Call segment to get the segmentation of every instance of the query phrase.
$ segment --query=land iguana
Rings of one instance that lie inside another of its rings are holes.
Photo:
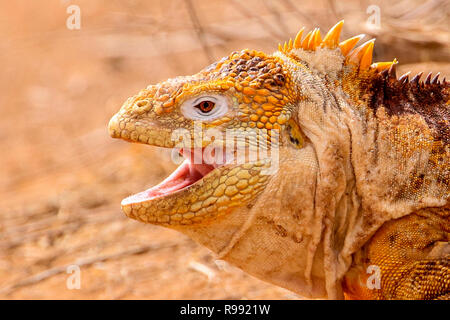
[[[215,252],[218,257],[263,280],[311,298],[344,299],[450,299],[450,293],[450,222],[449,188],[450,170],[450,84],[430,74],[421,82],[422,72],[409,79],[409,74],[396,78],[396,61],[372,63],[374,39],[355,47],[364,34],[339,42],[343,21],[339,21],[322,39],[319,29],[315,29],[302,38],[303,29],[271,55],[248,49],[235,52],[191,76],[177,77],[148,87],[126,101],[118,113],[109,121],[109,132],[112,137],[165,148],[174,148],[186,159],[168,178],[156,186],[122,200],[122,208],[127,216],[142,222],[160,225],[180,231]],[[243,147],[248,149],[244,157],[236,155]]]

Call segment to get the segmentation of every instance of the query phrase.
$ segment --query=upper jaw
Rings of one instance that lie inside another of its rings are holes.
[[[172,134],[173,130],[156,125],[152,125],[142,120],[137,120],[127,116],[121,112],[119,112],[110,119],[108,126],[108,131],[111,137],[121,139],[132,142],[147,144],[160,147],[171,148],[175,147],[175,143],[172,138]]]

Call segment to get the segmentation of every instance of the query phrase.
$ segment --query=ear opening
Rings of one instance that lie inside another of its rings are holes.
[[[286,129],[289,141],[295,147],[299,149],[303,148],[305,144],[306,137],[305,136],[302,132],[300,128],[297,124],[293,119],[290,119],[286,124]]]

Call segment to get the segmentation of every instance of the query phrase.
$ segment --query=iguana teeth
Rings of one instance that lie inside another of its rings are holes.
[[[438,79],[440,75],[440,72],[438,72],[435,77],[431,80],[431,84],[436,84],[438,83]]]
[[[309,50],[314,51],[319,44],[321,43],[321,39],[320,30],[319,28],[315,28],[309,40],[307,48]]]
[[[364,66],[369,66],[371,62],[371,56],[373,48],[373,43],[376,39],[372,39],[362,44],[362,45],[356,48],[348,54],[346,61],[349,63],[355,64],[356,65],[360,65],[364,58]],[[368,57],[365,58],[366,52],[366,51],[370,50],[369,51],[370,55],[370,61]]]
[[[392,66],[390,65],[398,63],[397,59],[392,60],[394,61],[386,62],[381,62],[373,63],[371,66],[371,68],[373,68],[377,70],[379,72],[386,70],[387,70]]]
[[[373,52],[374,43],[375,39],[374,39],[370,41],[369,42],[366,49],[365,50],[360,62],[359,68],[361,69],[359,70],[364,70],[369,68],[372,62],[372,58]]]
[[[383,78],[387,78],[388,76],[389,71],[390,70],[386,69],[384,70],[379,74],[381,74]]]
[[[345,20],[341,20],[335,25],[331,28],[325,36],[322,42],[322,46],[327,48],[332,49],[336,48],[339,44],[339,40],[341,31]]]
[[[426,78],[424,83],[425,85],[430,84],[431,76],[432,76],[432,72],[429,72]]]
[[[398,80],[399,82],[404,83],[408,82],[409,75],[411,72],[412,71],[408,71],[408,72],[402,75]]]
[[[421,73],[416,74],[411,80],[410,82],[412,83],[416,83],[416,84],[418,83],[420,79],[423,74],[423,72],[419,72]]]
[[[392,64],[389,69],[388,74],[389,78],[393,78],[396,79],[396,65],[398,64]]]
[[[372,64],[374,43],[375,39],[370,40],[358,47],[354,49],[355,45],[366,35],[361,34],[343,41],[339,43],[340,34],[345,20],[341,20],[331,28],[322,40],[320,29],[316,28],[308,32],[304,39],[302,41],[302,36],[305,28],[303,26],[298,32],[293,41],[290,39],[282,45],[278,44],[278,50],[283,53],[288,53],[294,49],[301,49],[311,51],[315,51],[318,47],[323,48],[333,49],[339,46],[342,54],[346,58],[346,62],[358,66],[360,70],[375,69],[380,72],[391,67],[391,65],[397,63],[396,59],[391,62],[381,62]]]
[[[361,34],[354,37],[348,39],[340,43],[339,46],[343,55],[345,56],[349,55],[348,54],[361,39],[365,37],[365,34]]]
[[[294,40],[293,46],[297,49],[301,48],[301,41],[302,35],[304,31],[305,27],[302,27],[298,33],[297,34]]]
[[[313,31],[309,31],[311,32],[308,32],[301,44],[301,48],[305,50],[308,48],[309,41],[312,35]]]

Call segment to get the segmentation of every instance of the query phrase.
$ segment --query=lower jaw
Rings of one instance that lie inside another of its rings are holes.
[[[160,183],[151,188],[136,194],[129,196],[122,201],[122,206],[148,202],[180,191],[192,185],[203,178],[203,176],[213,170],[213,168],[207,167],[203,168],[204,173],[197,171],[195,166],[191,164],[186,160],[168,177]]]
[[[265,167],[261,164],[255,165],[248,163],[239,166],[233,165],[227,165],[214,169],[201,179],[185,188],[163,196],[157,196],[147,200],[140,193],[122,200],[122,209],[127,216],[131,218],[142,222],[166,226],[190,225],[203,223],[228,213],[237,207],[244,206],[260,193],[263,189],[269,176],[259,174],[261,170]],[[247,188],[239,189],[234,185],[226,185],[225,181],[230,178],[233,180],[243,181],[245,176],[249,183]],[[235,174],[237,178],[232,178]]]
[[[214,201],[204,202],[208,199],[213,199],[213,181],[219,181],[223,167],[211,171],[208,176],[185,188],[170,194],[153,198],[148,200],[136,201],[144,192],[127,198],[122,201],[122,209],[128,217],[146,223],[169,226],[180,225],[190,225],[195,223],[199,223],[224,211],[214,206],[219,197]]]
[[[201,149],[180,149],[178,152],[186,158],[182,164],[164,180],[160,183],[142,192],[129,196],[122,201],[122,206],[140,203],[147,202],[176,193],[191,186],[208,175],[212,171],[220,165],[204,163],[203,148]],[[195,153],[199,150],[200,157]]]

